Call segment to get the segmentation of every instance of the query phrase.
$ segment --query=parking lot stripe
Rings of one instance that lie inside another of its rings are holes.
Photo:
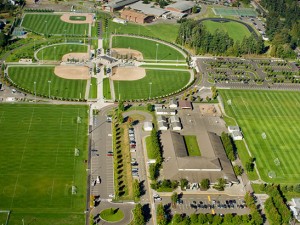
[[[211,201],[210,196],[209,194],[208,196],[208,201],[210,202]]]

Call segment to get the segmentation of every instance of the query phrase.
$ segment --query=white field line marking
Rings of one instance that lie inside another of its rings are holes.
[[[16,183],[15,184],[14,191],[12,199],[10,208],[12,208],[15,196],[17,185],[20,174],[18,174],[17,177]]]
[[[34,112],[34,108],[31,115],[31,117],[29,127],[27,133],[28,135],[29,133],[31,128],[33,116]]]
[[[246,108],[249,114],[251,114],[249,108],[248,107],[248,103],[243,99],[245,98],[241,97],[242,100],[244,105],[245,105]]]

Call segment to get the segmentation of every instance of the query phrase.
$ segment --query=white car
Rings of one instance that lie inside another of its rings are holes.
[[[110,199],[111,198],[114,198],[116,196],[113,194],[109,194]]]

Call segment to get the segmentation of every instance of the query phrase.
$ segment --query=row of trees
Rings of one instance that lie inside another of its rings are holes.
[[[228,160],[234,161],[236,158],[236,153],[235,149],[234,144],[231,138],[227,133],[223,132],[222,131],[221,138],[227,157],[230,159]]]
[[[286,204],[285,200],[281,194],[278,185],[269,185],[265,188],[267,193],[270,197],[266,200],[265,205],[266,216],[268,217],[270,224],[289,224],[289,222],[291,218],[291,213]]]
[[[145,217],[143,211],[142,206],[139,202],[139,204],[136,204],[133,210],[134,220],[133,218],[132,224],[135,225],[144,225],[145,223]]]
[[[187,20],[181,24],[178,35],[176,41],[178,44],[185,45],[195,50],[196,54],[203,54],[208,53],[216,55],[229,55],[240,56],[243,54],[259,54],[263,53],[265,49],[263,40],[260,37],[256,40],[254,36],[245,37],[241,42],[237,41],[235,42],[228,34],[223,31],[218,30],[213,34],[208,31],[205,26],[197,21],[191,20]]]
[[[292,50],[300,45],[300,20],[299,22],[300,14],[300,8],[297,0],[262,0],[261,5],[266,8],[269,12],[266,18],[266,33],[272,42],[273,43],[271,54],[273,56],[285,58],[296,58],[296,53]]]

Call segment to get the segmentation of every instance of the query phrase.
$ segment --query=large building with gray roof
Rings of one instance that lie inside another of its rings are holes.
[[[179,1],[177,2],[176,2],[167,6],[166,7],[165,9],[169,11],[172,11],[182,13],[186,13],[188,14],[192,12],[192,9],[195,5],[196,4],[192,1]]]

